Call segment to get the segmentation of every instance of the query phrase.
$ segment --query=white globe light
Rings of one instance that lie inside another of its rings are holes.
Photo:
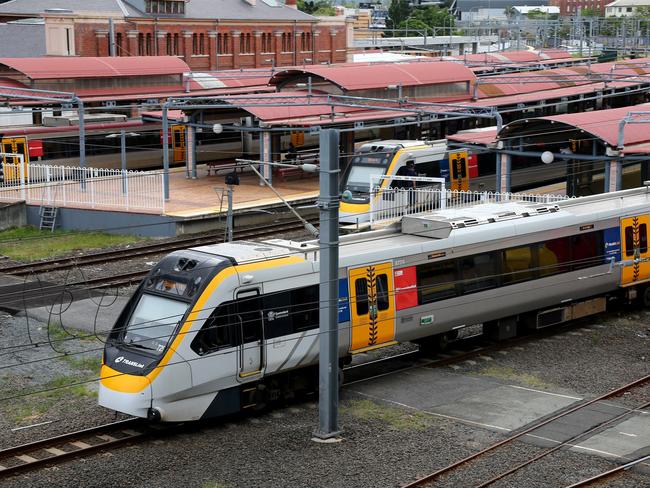
[[[554,157],[553,153],[549,151],[546,151],[541,154],[541,159],[544,164],[549,164],[553,162],[554,158]]]
[[[218,123],[213,125],[212,129],[215,134],[220,134],[223,130],[223,125]]]

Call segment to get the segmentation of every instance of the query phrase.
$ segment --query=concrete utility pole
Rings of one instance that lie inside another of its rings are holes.
[[[313,437],[318,441],[332,440],[339,436],[338,415],[339,388],[338,379],[339,370],[338,357],[338,286],[339,238],[338,234],[339,204],[339,132],[333,129],[325,129],[320,132],[320,195],[317,204],[320,210],[320,232],[319,237],[320,259],[319,314],[319,426]]]

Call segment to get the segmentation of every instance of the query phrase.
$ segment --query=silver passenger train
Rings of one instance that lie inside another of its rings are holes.
[[[650,193],[644,188],[569,200],[550,205],[508,202],[442,210],[423,216],[406,216],[398,227],[343,238],[340,246],[339,291],[339,355],[342,364],[354,354],[410,340],[425,344],[445,338],[470,325],[483,324],[484,332],[499,339],[514,335],[518,328],[540,328],[606,310],[608,298],[637,299],[650,306],[650,253],[648,247],[648,227],[650,223]],[[258,408],[272,401],[317,388],[318,334],[318,249],[316,244],[276,240],[264,242],[238,242],[200,247],[172,253],[163,259],[137,289],[117,321],[105,345],[98,402],[105,407],[135,416],[166,421],[187,421]]]

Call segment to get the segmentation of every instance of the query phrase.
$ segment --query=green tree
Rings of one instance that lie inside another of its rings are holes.
[[[594,8],[586,8],[581,10],[581,15],[584,17],[598,17],[600,12],[598,11]]]
[[[391,0],[391,3],[389,7],[388,12],[389,17],[387,23],[387,27],[390,29],[398,28],[410,15],[412,10],[409,4],[408,0]]]
[[[297,5],[298,9],[306,13],[313,15],[335,15],[335,10],[332,5],[331,1],[325,0],[317,0],[313,1],[307,0],[298,0]]]

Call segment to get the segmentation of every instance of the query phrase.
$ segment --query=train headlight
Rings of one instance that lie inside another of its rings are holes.
[[[342,201],[346,202],[350,202],[352,199],[352,192],[349,190],[345,190],[344,192],[343,190],[341,197]]]

